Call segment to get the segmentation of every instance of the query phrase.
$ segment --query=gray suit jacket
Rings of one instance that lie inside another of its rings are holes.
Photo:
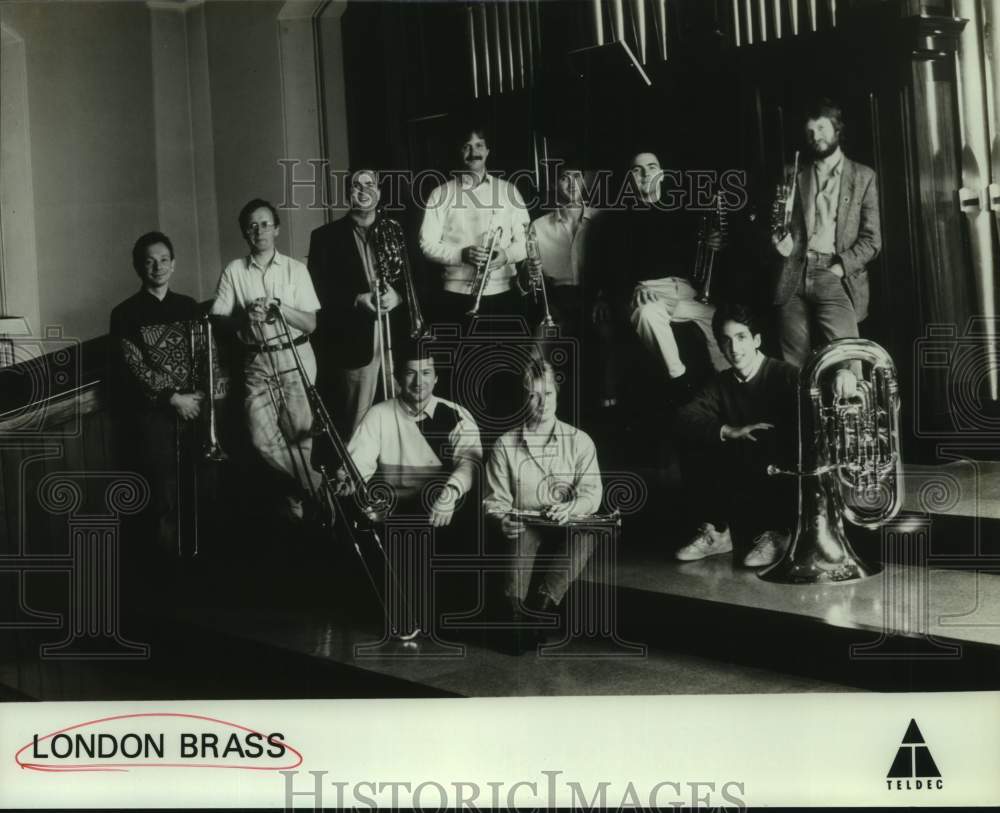
[[[845,156],[841,175],[840,198],[838,203],[835,242],[836,253],[840,258],[845,274],[843,282],[860,322],[868,315],[869,289],[866,265],[878,255],[881,245],[880,219],[877,186],[874,170],[868,166],[852,161]],[[797,190],[790,227],[794,245],[792,253],[779,264],[774,279],[774,304],[779,305],[786,303],[796,291],[806,259],[809,234],[815,223],[815,189],[813,168],[811,164],[798,173]]]

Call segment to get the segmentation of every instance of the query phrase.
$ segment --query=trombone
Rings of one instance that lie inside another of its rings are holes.
[[[265,336],[262,324],[250,323],[257,331],[259,349],[264,352],[268,342],[274,342],[277,347],[290,349],[294,367],[280,371],[273,353],[266,353],[271,362],[275,380],[283,373],[295,373],[300,379],[313,415],[314,422],[313,435],[323,435],[338,457],[354,486],[354,499],[348,504],[326,466],[321,464],[318,469],[321,478],[320,493],[314,493],[314,497],[328,509],[332,528],[339,509],[346,533],[387,619],[391,620],[387,604],[363,555],[358,537],[359,532],[367,534],[383,558],[387,573],[398,596],[400,592],[399,582],[382,542],[376,526],[385,521],[391,504],[387,497],[374,494],[362,477],[350,453],[335,427],[328,411],[306,370],[286,320],[278,305],[270,305],[266,321],[278,325],[274,335],[269,338]],[[280,416],[287,407],[283,390],[269,381],[268,386],[274,406]],[[421,631],[419,627],[403,635],[396,627],[391,630],[393,636],[405,641],[415,638]],[[298,450],[302,466],[310,466],[300,446]]]
[[[216,379],[217,353],[210,316],[206,313],[199,321],[204,338],[205,352],[205,375],[208,398],[208,413],[206,433],[202,449],[202,459],[212,462],[225,462],[229,457],[220,444],[218,437],[215,399],[225,396],[225,388],[220,392],[215,392],[220,382]],[[195,322],[191,322],[190,330],[192,359],[195,359]]]
[[[215,403],[216,397],[225,397],[225,386],[217,377],[217,349],[215,345],[210,317],[206,314],[196,320],[186,322],[188,345],[188,362],[186,388],[191,393],[200,390],[200,385],[204,380],[208,403],[206,420],[201,412],[196,420],[204,426],[200,459],[206,462],[217,463],[225,462],[229,458],[218,439],[217,418]],[[199,552],[199,505],[198,460],[192,465],[191,490],[193,509],[193,534],[194,540],[192,556],[197,556]],[[180,491],[178,489],[178,556],[183,555],[183,540]],[[181,426],[177,426],[175,453],[179,472],[181,463]],[[199,361],[204,363],[204,372],[199,371]]]
[[[407,303],[410,327],[410,339],[419,339],[425,332],[425,322],[419,305],[402,227],[396,220],[380,215],[371,227],[371,237],[376,267],[374,287],[373,291],[377,317],[376,328],[378,332],[381,361],[380,365],[384,398],[389,399],[396,397],[390,316],[390,311],[382,308],[381,299],[393,284],[402,280]]]

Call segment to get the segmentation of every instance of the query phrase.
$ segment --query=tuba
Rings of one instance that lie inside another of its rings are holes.
[[[395,380],[393,375],[392,342],[390,324],[390,313],[381,308],[381,296],[385,294],[390,286],[402,282],[407,303],[411,338],[418,339],[425,333],[425,322],[419,304],[402,227],[396,220],[380,215],[371,227],[371,238],[376,267],[375,297],[383,382],[383,391],[386,399],[395,397]]]
[[[878,344],[864,339],[839,339],[814,353],[800,372],[798,394],[798,469],[788,472],[769,466],[768,474],[790,474],[798,478],[798,519],[795,534],[782,560],[759,572],[760,577],[771,582],[807,584],[851,581],[876,574],[882,568],[866,564],[855,554],[844,533],[843,518],[863,528],[874,529],[896,516],[904,499],[899,426],[900,400],[896,368],[889,354]],[[822,394],[831,374],[846,364],[859,362],[871,371],[859,381],[855,397],[827,402]]]

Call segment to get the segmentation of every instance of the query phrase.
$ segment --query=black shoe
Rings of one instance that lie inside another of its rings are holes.
[[[540,632],[536,627],[531,626],[533,620],[521,612],[520,608],[516,608],[511,612],[510,619],[511,628],[505,630],[500,643],[503,650],[508,654],[519,656],[536,649],[539,643],[544,642],[544,638],[539,638]]]
[[[550,635],[556,634],[562,622],[562,614],[559,605],[547,594],[539,591],[530,596],[526,603],[527,608],[533,613],[541,614],[550,618],[555,615],[558,624],[554,627],[548,626],[552,621],[539,619],[534,622],[537,626],[532,629],[535,644],[543,644],[548,642]]]

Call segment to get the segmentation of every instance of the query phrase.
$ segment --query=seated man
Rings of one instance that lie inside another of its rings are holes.
[[[796,441],[798,369],[791,364],[765,356],[760,350],[762,337],[749,310],[740,304],[719,305],[713,318],[713,330],[720,349],[731,366],[714,377],[693,400],[680,410],[677,421],[679,433],[698,449],[695,457],[703,461],[702,471],[691,479],[694,503],[705,520],[692,541],[675,553],[678,560],[689,561],[732,551],[733,542],[729,527],[733,521],[746,538],[754,538],[754,544],[742,562],[749,567],[767,566],[778,560],[784,553],[794,521],[794,478],[768,476],[766,467],[774,462],[786,468],[795,463],[794,450]],[[852,371],[843,368],[836,373],[835,394],[844,397],[853,394],[856,383]]]
[[[557,544],[566,537],[563,529],[537,526],[526,522],[511,512],[536,512],[548,522],[564,525],[572,518],[589,516],[599,510],[603,489],[594,443],[586,433],[556,419],[557,391],[553,368],[546,362],[535,361],[529,365],[523,376],[524,395],[527,402],[527,416],[522,426],[507,432],[496,443],[486,469],[487,495],[484,503],[487,514],[499,522],[502,534],[509,544],[512,563],[506,579],[505,594],[511,605],[513,619],[519,620],[522,601],[531,610],[550,611],[561,603],[570,583],[581,573],[594,549],[593,534],[580,533],[570,553],[571,566],[537,574],[538,588],[528,591],[536,559],[541,545]]]
[[[367,482],[377,473],[380,479],[395,490],[398,513],[411,513],[427,503],[420,500],[429,486],[439,484],[443,487],[432,503],[427,518],[432,527],[449,526],[459,501],[472,487],[482,451],[478,428],[469,413],[462,407],[433,394],[437,379],[430,341],[417,342],[408,341],[394,351],[394,365],[399,391],[399,397],[375,404],[367,411],[348,443],[348,450],[362,478]],[[343,492],[351,492],[354,486],[342,467],[337,476]]]
[[[713,306],[699,302],[691,278],[697,241],[697,222],[692,215],[663,196],[662,186],[665,174],[656,155],[650,152],[639,152],[631,161],[630,175],[638,198],[630,206],[604,214],[596,235],[597,267],[602,278],[601,291],[595,305],[594,318],[600,325],[617,313],[619,321],[627,320],[643,346],[661,360],[669,380],[669,391],[675,401],[687,400],[692,388],[692,377],[687,375],[689,359],[682,359],[674,333],[674,324],[693,322],[704,336],[712,365],[716,371],[726,369],[726,363],[711,337]],[[713,228],[706,236],[706,246],[718,250],[724,245],[721,233]]]

